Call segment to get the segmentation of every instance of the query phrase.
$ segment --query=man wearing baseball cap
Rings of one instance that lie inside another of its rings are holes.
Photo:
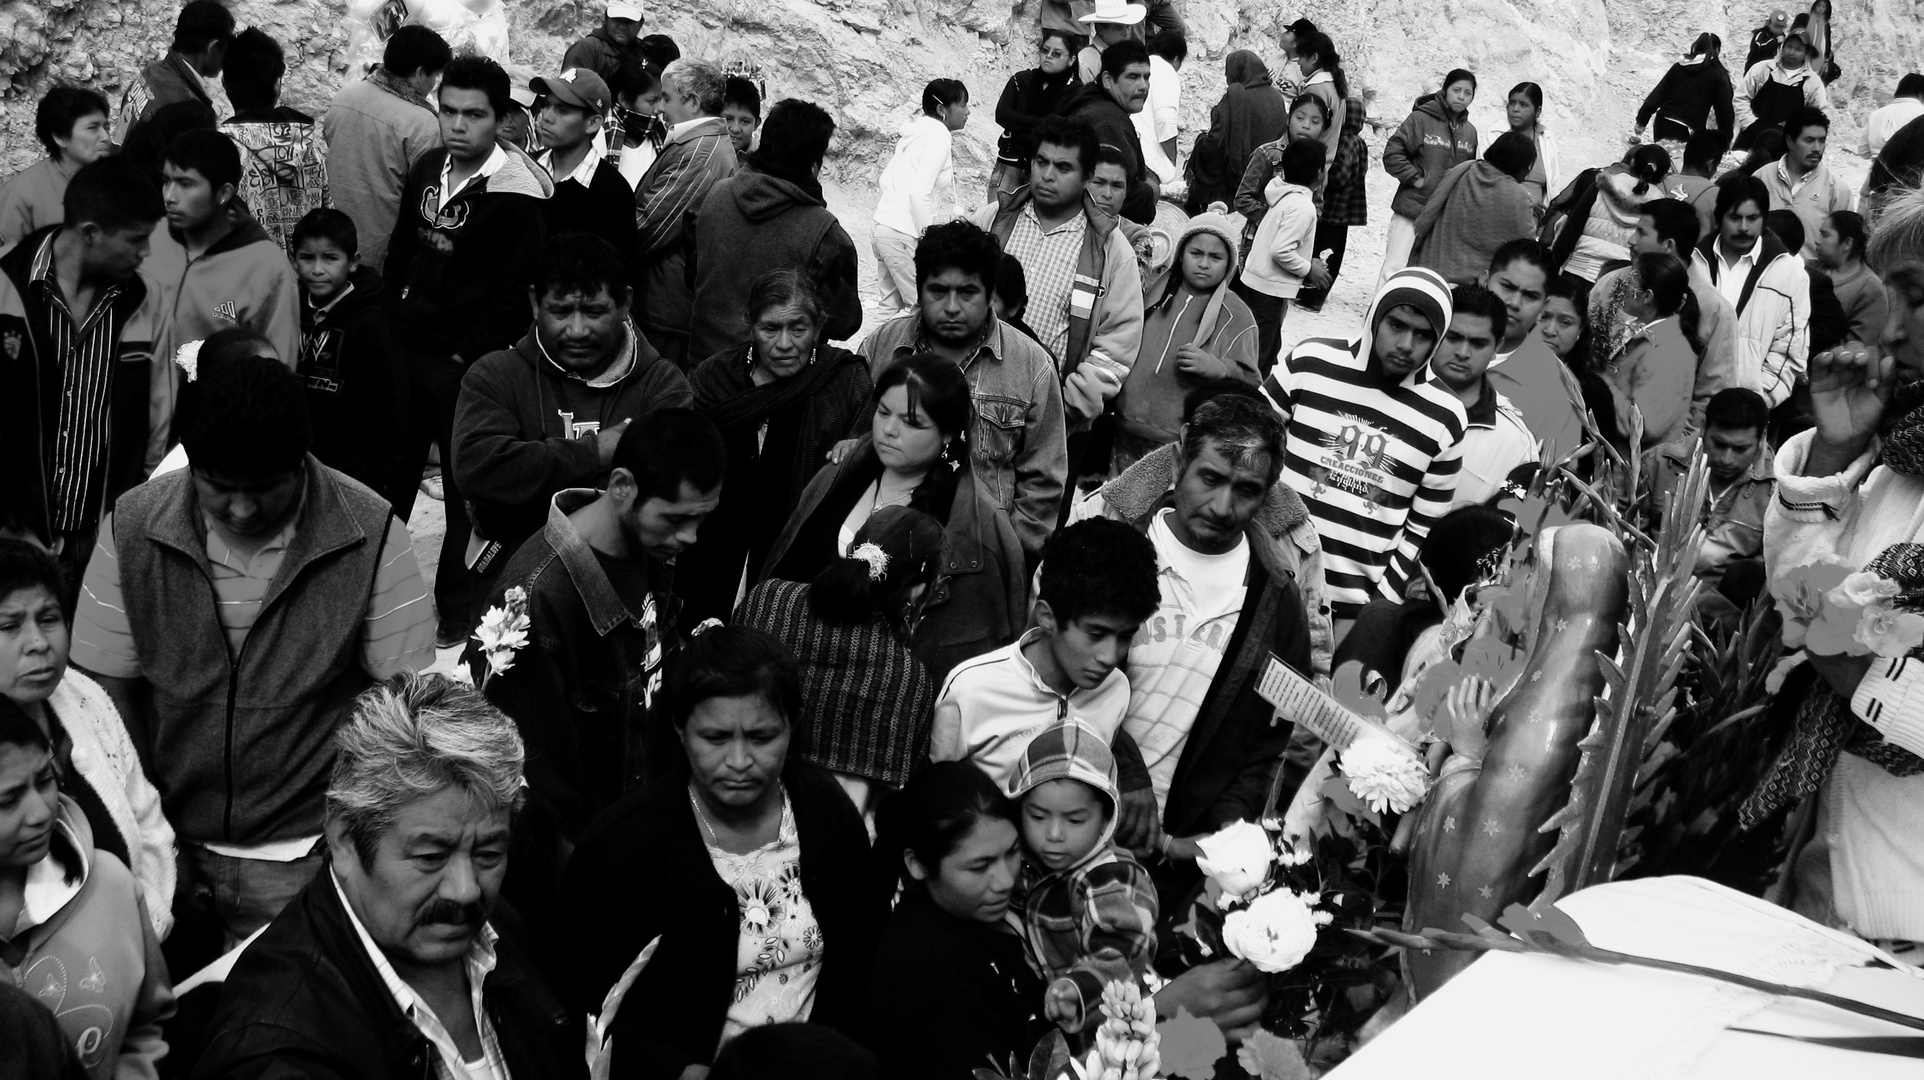
[[[1772,59],[1777,56],[1787,32],[1789,21],[1788,13],[1781,8],[1771,13],[1766,23],[1753,32],[1744,68],[1746,73],[1759,62]]]
[[[603,25],[572,45],[563,57],[563,69],[577,68],[597,74],[605,84],[612,84],[624,57],[631,57],[639,64],[647,59],[640,47],[639,38],[640,29],[645,20],[641,4],[630,0],[611,0],[606,6]]]
[[[530,87],[541,99],[535,129],[544,150],[535,158],[555,180],[555,193],[545,204],[549,235],[582,230],[604,238],[631,264],[636,250],[636,227],[632,191],[616,168],[596,151],[597,138],[613,100],[604,78],[586,68],[568,67],[555,77],[531,79]]]

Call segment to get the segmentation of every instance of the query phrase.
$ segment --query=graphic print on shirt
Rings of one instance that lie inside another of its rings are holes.
[[[661,687],[663,678],[663,651],[659,629],[655,596],[651,592],[646,597],[638,625],[642,629],[646,645],[640,674],[641,686],[641,703],[644,710],[650,709]]]
[[[231,300],[220,304],[213,309],[212,317],[216,319],[231,322],[237,322],[237,304]]]
[[[114,1045],[115,1018],[112,1010],[98,1003],[68,1004],[68,976],[65,965],[58,956],[41,956],[29,967],[19,982],[54,1014],[63,1032],[72,1038],[76,1056],[83,1068],[90,1070],[100,1064],[108,1047]],[[89,972],[75,984],[75,990],[92,995],[104,994],[107,980],[96,959],[89,957]]]
[[[442,206],[439,186],[431,185],[424,189],[419,210],[419,220],[425,224],[417,228],[417,242],[443,256],[451,255],[454,241],[453,235],[465,225],[471,211],[468,203],[458,199]]]
[[[1389,470],[1394,464],[1387,434],[1352,413],[1337,413],[1344,424],[1333,431],[1316,433],[1315,440],[1325,451],[1307,471],[1314,482],[1312,497],[1321,498],[1332,488],[1346,492],[1364,500],[1368,512],[1375,514],[1379,506],[1387,506],[1391,497],[1388,490]]]
[[[297,372],[309,390],[332,394],[341,391],[341,348],[345,336],[343,330],[331,328],[317,328],[303,333]]]
[[[601,421],[574,421],[574,412],[557,409],[557,414],[561,419],[562,426],[568,433],[566,437],[575,440],[594,438],[601,430]]]

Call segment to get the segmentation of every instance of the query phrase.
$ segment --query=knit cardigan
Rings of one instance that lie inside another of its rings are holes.
[[[809,584],[770,579],[753,588],[735,611],[734,624],[766,631],[787,645],[802,666],[804,716],[790,750],[800,759],[824,768],[895,786],[905,783],[912,769],[926,759],[936,685],[923,664],[910,651],[905,641],[881,619],[857,625],[828,623],[809,609]]]

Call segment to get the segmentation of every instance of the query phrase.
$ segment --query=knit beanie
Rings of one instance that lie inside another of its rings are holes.
[[[1371,306],[1366,333],[1373,336],[1374,327],[1390,309],[1406,305],[1416,310],[1428,321],[1439,341],[1446,331],[1453,315],[1450,286],[1442,276],[1430,268],[1412,267],[1395,272],[1384,283]]]
[[[1191,218],[1179,238],[1176,247],[1176,257],[1180,259],[1181,252],[1190,237],[1200,232],[1206,232],[1222,240],[1229,253],[1229,267],[1227,280],[1234,280],[1239,269],[1240,232],[1227,215],[1216,213],[1204,213]]]

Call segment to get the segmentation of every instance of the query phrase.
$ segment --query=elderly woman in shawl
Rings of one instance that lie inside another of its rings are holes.
[[[1225,58],[1226,91],[1220,102],[1212,109],[1210,127],[1193,146],[1188,165],[1190,192],[1188,210],[1191,215],[1201,212],[1214,202],[1230,203],[1250,156],[1257,146],[1281,137],[1288,122],[1289,103],[1272,83],[1270,72],[1260,57],[1250,50],[1237,50]]]
[[[747,567],[759,568],[806,486],[823,465],[829,449],[853,427],[867,407],[873,381],[861,357],[819,341],[824,317],[822,301],[806,274],[790,269],[767,273],[751,287],[746,311],[750,340],[709,357],[690,376],[696,407],[720,427],[729,454],[721,501],[700,532],[700,542],[679,557],[675,584],[689,626],[711,617],[726,619],[736,603]]]

